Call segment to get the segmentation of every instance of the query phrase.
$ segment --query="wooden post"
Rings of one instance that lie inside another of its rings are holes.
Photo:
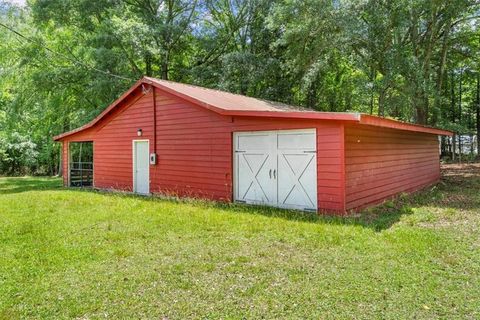
[[[445,156],[446,152],[446,141],[445,136],[441,136],[440,141],[440,153],[442,157]]]
[[[458,143],[459,149],[459,163],[462,163],[462,146],[461,139],[462,135],[460,135],[462,134],[458,135],[458,139],[459,139]]]
[[[454,135],[452,137],[452,161],[455,162],[456,158],[456,135],[454,132]]]
[[[476,98],[476,122],[477,140],[477,157],[480,157],[480,72],[477,72],[477,79]]]
[[[59,164],[58,171],[57,170],[58,174],[59,177],[63,177],[63,152],[64,144],[62,141],[62,144],[60,148]]]

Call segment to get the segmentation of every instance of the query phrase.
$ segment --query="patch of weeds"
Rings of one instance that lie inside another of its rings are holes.
[[[430,210],[429,209],[428,207],[422,207],[420,208],[415,208],[411,209],[413,214],[411,214],[407,216],[403,219],[404,222],[412,226],[418,225],[422,223],[432,223],[438,220],[438,215]]]
[[[17,312],[10,308],[6,308],[2,310],[0,310],[0,320],[4,320],[19,319],[21,318]]]
[[[34,233],[36,228],[33,222],[22,222],[18,227],[16,233],[18,236],[22,236]]]
[[[458,214],[458,211],[456,209],[452,208],[446,208],[441,212],[443,216],[443,217],[451,220],[455,218]]]
[[[396,208],[396,204],[395,201],[391,200],[388,200],[384,202],[383,205],[385,207],[390,209],[395,208]]]
[[[125,248],[115,248],[113,252],[113,255],[118,258],[126,258],[131,256],[134,254],[131,251]]]

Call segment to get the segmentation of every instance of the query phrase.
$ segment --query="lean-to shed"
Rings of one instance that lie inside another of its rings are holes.
[[[93,120],[80,128],[58,135],[54,139],[63,143],[63,159],[64,181],[65,186],[89,185],[101,189],[113,189],[144,194],[158,193],[185,197],[198,197],[221,201],[233,201],[313,211],[342,213],[380,202],[401,192],[414,191],[437,182],[440,177],[438,135],[452,135],[449,131],[406,123],[357,113],[340,113],[309,111],[282,104],[195,86],[144,77]]]

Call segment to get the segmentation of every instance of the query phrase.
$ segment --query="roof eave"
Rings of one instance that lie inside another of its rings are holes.
[[[426,133],[445,136],[452,136],[454,132],[447,130],[424,126],[423,125],[413,124],[385,118],[362,114],[359,123],[361,124],[396,129],[409,131]]]
[[[450,131],[412,124],[358,113],[342,113],[326,112],[304,111],[274,111],[242,110],[228,110],[220,108],[188,95],[177,91],[166,86],[149,77],[144,77],[139,80],[127,91],[123,94],[93,120],[83,126],[53,137],[54,141],[60,141],[67,137],[91,128],[138,88],[143,84],[148,84],[159,89],[190,102],[222,115],[229,116],[262,117],[299,119],[322,120],[350,121],[362,124],[403,130],[450,136],[454,133]]]
[[[60,141],[66,137],[77,133],[83,131],[92,127],[106,115],[110,112],[127,97],[131,94],[141,85],[145,83],[150,84],[152,82],[144,80],[146,78],[142,78],[135,83],[131,88],[124,93],[96,117],[92,120],[86,124],[70,131],[65,132],[59,135],[53,137],[53,141]]]
[[[67,132],[61,134],[53,137],[53,140],[56,141],[60,141],[64,138],[66,137],[74,134],[85,130],[89,128],[88,124],[87,124],[83,126]]]
[[[360,114],[354,113],[333,113],[327,112],[293,111],[252,111],[236,110],[227,111],[219,112],[224,115],[231,116],[256,117],[282,118],[299,119],[322,120],[348,121],[352,121],[357,122],[360,120]]]

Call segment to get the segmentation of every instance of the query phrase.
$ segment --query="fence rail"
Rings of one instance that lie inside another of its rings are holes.
[[[93,184],[93,162],[70,162],[70,186],[75,187],[91,187]]]

